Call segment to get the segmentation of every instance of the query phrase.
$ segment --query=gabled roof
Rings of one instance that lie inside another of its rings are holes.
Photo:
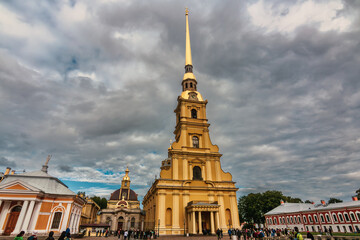
[[[6,175],[3,181],[0,182],[0,190],[4,189],[3,186],[8,186],[12,184],[21,183],[24,185],[28,186],[28,188],[32,188],[37,189],[42,192],[47,194],[64,195],[70,195],[74,196],[77,195],[73,192],[63,183],[57,178],[50,175],[42,171],[34,171],[30,172],[21,174]]]
[[[329,210],[348,207],[360,207],[360,201],[354,201],[350,202],[346,202],[329,204],[324,205],[320,204],[316,205],[309,203],[285,203],[281,205],[266,213],[265,215],[271,215],[289,213],[305,212],[316,211],[314,210],[318,211],[325,210],[323,211]]]

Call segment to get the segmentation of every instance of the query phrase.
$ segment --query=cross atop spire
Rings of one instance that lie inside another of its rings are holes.
[[[192,91],[196,91],[196,79],[193,73],[192,57],[191,50],[190,36],[189,29],[189,23],[188,18],[189,12],[188,8],[185,9],[186,23],[186,40],[185,59],[185,72],[182,84],[183,86],[183,91],[189,90]],[[190,82],[187,80],[191,80]]]

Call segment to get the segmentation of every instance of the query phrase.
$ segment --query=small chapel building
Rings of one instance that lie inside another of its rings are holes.
[[[209,133],[209,125],[206,113],[207,102],[197,89],[197,81],[193,72],[188,17],[188,10],[186,10],[186,39],[185,72],[181,85],[183,91],[177,99],[178,103],[174,111],[176,115],[175,140],[168,150],[168,158],[162,161],[160,176],[152,185],[143,199],[143,207],[146,212],[145,229],[155,229],[160,235],[199,234],[208,233],[215,234],[216,229],[220,228],[224,231],[229,228],[240,228],[236,195],[237,188],[232,180],[232,175],[223,171],[221,167],[219,147],[212,144]]]
[[[48,163],[50,156],[47,159],[41,170],[26,173],[16,174],[5,174],[0,184],[0,235],[15,235],[22,231],[29,233],[36,231],[40,235],[46,235],[52,230],[56,235],[70,227],[71,233],[78,232],[78,228],[81,215],[82,207],[86,201],[73,192],[62,182],[59,179],[48,174]]]
[[[140,208],[140,203],[138,200],[138,195],[130,188],[130,184],[129,169],[127,168],[125,172],[125,175],[122,180],[121,187],[112,193],[109,200],[107,204],[107,208],[101,210],[100,222],[110,225],[110,231],[127,230],[143,230],[144,226],[144,213]]]

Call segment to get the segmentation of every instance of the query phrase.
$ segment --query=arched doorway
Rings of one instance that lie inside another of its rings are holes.
[[[10,235],[12,233],[15,228],[20,212],[22,208],[21,206],[15,206],[11,211],[9,217],[4,233],[4,235]]]
[[[119,230],[123,229],[124,225],[123,227],[124,223],[124,219],[121,215],[118,219],[118,230]]]

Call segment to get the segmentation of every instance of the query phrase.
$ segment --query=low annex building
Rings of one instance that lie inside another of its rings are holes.
[[[282,229],[287,228],[293,228],[297,227],[302,231],[321,231],[323,232],[331,230],[334,232],[360,232],[360,202],[357,197],[353,197],[353,201],[340,203],[327,204],[322,199],[321,204],[303,203],[285,203],[282,201],[280,206],[279,206],[265,214],[266,223],[269,228],[278,228]]]
[[[105,223],[110,225],[110,231],[127,230],[143,230],[144,224],[144,214],[140,208],[140,203],[137,198],[137,194],[130,188],[130,184],[129,169],[127,168],[125,172],[125,175],[122,180],[121,187],[112,193],[109,200],[107,204],[107,208],[101,210],[101,215],[100,219],[101,223]]]
[[[85,202],[84,199],[78,196],[73,192],[63,183],[59,179],[48,174],[47,170],[50,157],[49,155],[41,170],[26,173],[16,174],[4,174],[3,180],[0,183],[0,235],[17,235],[21,230],[27,233],[35,231],[42,235],[48,234],[50,231],[54,231],[56,235],[70,227],[71,232],[77,232],[78,230],[82,207]]]

